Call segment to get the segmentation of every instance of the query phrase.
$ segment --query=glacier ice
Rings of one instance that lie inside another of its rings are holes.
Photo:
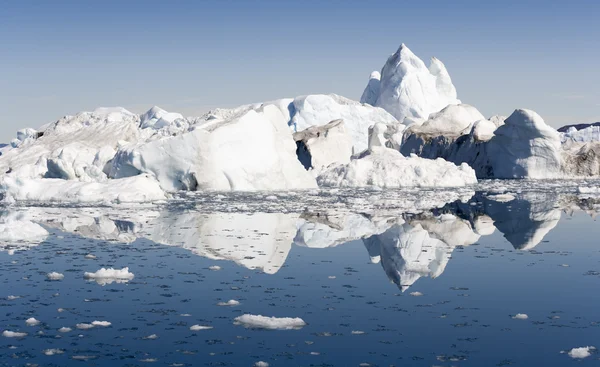
[[[320,186],[339,187],[360,187],[373,186],[387,188],[412,186],[417,187],[458,187],[476,184],[477,180],[473,169],[466,164],[458,166],[442,159],[433,160],[421,158],[416,156],[406,157],[396,150],[384,147],[374,147],[346,165],[338,165],[329,168],[318,176],[317,181]]]
[[[390,56],[381,71],[379,82],[376,81],[378,75],[373,73],[360,101],[385,109],[401,122],[427,119],[431,113],[437,112],[450,104],[459,104],[460,102],[457,98],[456,90],[444,65],[439,59],[432,58],[429,68],[403,43],[396,52]]]

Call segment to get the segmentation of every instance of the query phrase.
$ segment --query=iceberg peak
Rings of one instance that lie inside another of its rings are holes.
[[[432,58],[429,67],[406,46],[403,42],[396,52],[388,58],[382,69],[379,81],[371,77],[360,101],[385,109],[399,121],[403,123],[406,118],[410,121],[427,119],[430,114],[437,112],[451,104],[460,104],[456,91],[445,65],[438,58]]]

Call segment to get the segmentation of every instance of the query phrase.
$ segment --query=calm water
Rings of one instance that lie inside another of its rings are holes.
[[[28,334],[19,338],[0,337],[0,365],[83,366],[169,365],[176,366],[252,366],[261,360],[275,366],[534,366],[599,365],[600,355],[593,350],[588,358],[572,359],[566,352],[576,347],[600,346],[600,229],[594,217],[600,200],[579,195],[560,184],[522,190],[496,182],[487,191],[467,192],[367,191],[262,195],[188,195],[158,206],[130,208],[23,207],[7,209],[2,215],[3,233],[40,225],[50,233],[42,239],[4,240],[0,254],[0,329]],[[243,314],[302,318],[307,325],[295,330],[266,330],[237,325],[233,319]],[[102,267],[127,268],[136,276],[132,280],[110,283],[85,280],[84,272],[95,272]],[[108,320],[112,325],[78,330],[76,324]],[[63,280],[47,280],[50,271],[64,274]],[[34,316],[41,324],[29,327],[24,320]],[[211,326],[207,330],[190,331],[192,325]],[[235,306],[218,306],[218,302],[239,301]],[[61,327],[73,328],[71,332],[58,332]]]

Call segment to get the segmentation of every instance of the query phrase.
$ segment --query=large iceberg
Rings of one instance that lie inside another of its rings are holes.
[[[299,162],[296,156],[296,147],[281,111],[273,105],[267,105],[228,120],[207,124],[176,136],[127,146],[120,150],[114,158],[110,174],[110,178],[120,178],[146,173],[153,174],[165,191],[190,190],[266,190],[316,188],[315,181]]]
[[[444,65],[439,59],[432,58],[429,68],[403,43],[396,52],[390,56],[382,69],[380,79],[374,71],[360,101],[382,108],[389,112],[400,122],[408,122],[412,120],[423,120],[428,118],[430,114],[438,111],[450,104],[459,104],[460,102],[457,98],[456,90]]]
[[[475,169],[478,178],[559,178],[572,173],[564,170],[563,163],[564,150],[561,144],[559,132],[545,124],[544,120],[534,111],[519,108],[500,125],[498,119],[491,120],[481,119],[481,115],[470,105],[447,106],[448,107],[425,122],[411,126],[406,129],[400,150],[405,155],[415,154],[428,158],[443,158],[457,164],[466,163]]]

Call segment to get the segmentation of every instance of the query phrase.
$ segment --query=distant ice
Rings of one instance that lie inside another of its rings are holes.
[[[209,270],[216,271],[221,270],[221,267],[219,266],[215,265],[213,266],[209,266]]]
[[[122,268],[124,269],[102,268],[94,273],[87,272],[83,273],[85,278],[95,280],[98,284],[103,285],[110,284],[114,282],[121,283],[125,283],[134,278],[134,274],[130,272],[128,267]]]
[[[260,315],[245,314],[234,319],[234,324],[238,325],[242,325],[248,328],[257,328],[277,330],[285,330],[300,329],[306,325],[303,319],[299,318],[290,318],[286,317],[282,318],[272,317],[268,317]]]
[[[68,327],[62,327],[59,329],[57,330],[62,333],[66,333],[72,331],[72,329]]]
[[[56,272],[52,272],[47,274],[47,278],[50,280],[57,281],[55,280],[60,280],[64,279],[64,275],[60,273]]]
[[[64,350],[58,349],[47,349],[42,352],[46,355],[49,356],[60,354],[63,354],[64,352]]]
[[[528,319],[528,315],[526,314],[519,313],[515,315],[511,318],[515,319],[524,320]]]
[[[30,318],[29,318],[24,322],[29,326],[35,326],[40,324],[40,321],[32,317]]]
[[[269,363],[263,361],[259,361],[254,364],[254,367],[269,367]]]
[[[76,326],[77,329],[85,330],[93,328],[96,325],[84,323],[80,323],[76,324]]]
[[[571,358],[580,359],[586,358],[590,356],[592,352],[596,350],[596,348],[592,346],[587,346],[585,347],[580,347],[571,349],[568,353],[568,354]]]
[[[240,302],[236,300],[230,299],[232,300],[230,300],[226,302],[220,302],[216,304],[219,306],[236,306],[240,304]]]
[[[419,296],[423,296],[423,293],[419,292],[411,292],[410,295],[413,296],[417,297]]]
[[[192,331],[196,331],[205,330],[214,329],[212,328],[214,327],[210,326],[194,325],[190,327],[191,332]]]
[[[3,330],[2,336],[10,338],[21,338],[27,336],[27,333],[21,332],[15,332],[7,330],[5,330],[4,332]]]
[[[95,326],[107,327],[111,325],[111,322],[105,321],[93,321],[91,324]]]

